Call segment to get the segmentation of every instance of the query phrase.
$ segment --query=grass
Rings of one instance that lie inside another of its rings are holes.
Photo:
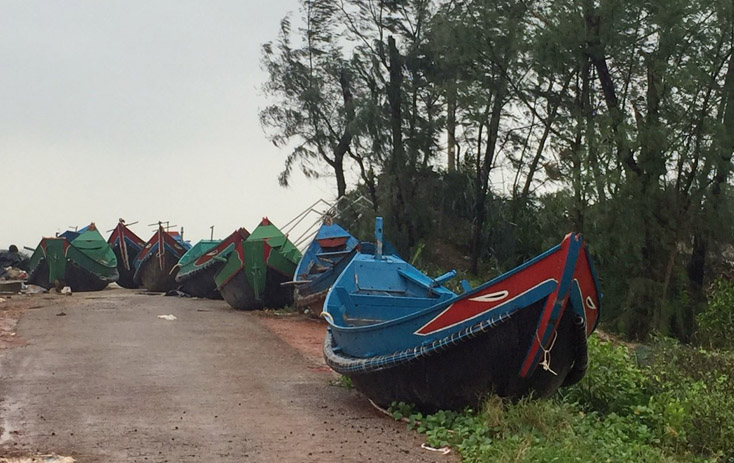
[[[707,462],[734,463],[734,386],[729,378],[734,378],[734,358],[730,352],[709,351],[680,345],[667,339],[657,340],[645,366],[639,365],[634,354],[626,347],[592,336],[589,341],[590,369],[581,383],[560,392],[550,400],[524,399],[512,402],[493,397],[486,401],[481,411],[468,409],[460,413],[444,411],[424,416],[405,404],[393,404],[390,411],[396,419],[407,417],[411,428],[425,434],[428,444],[434,447],[450,446],[460,453],[465,462],[501,461],[506,462]]]

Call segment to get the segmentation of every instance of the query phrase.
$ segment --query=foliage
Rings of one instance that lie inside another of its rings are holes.
[[[700,461],[734,462],[731,443],[734,438],[734,386],[729,379],[734,372],[734,359],[731,354],[714,353],[682,346],[669,339],[660,339],[652,347],[645,366],[639,365],[629,348],[591,337],[589,347],[592,361],[587,375],[581,382],[549,400],[523,399],[513,403],[493,396],[487,400],[482,410],[444,411],[425,416],[405,404],[393,404],[391,411],[396,419],[407,417],[411,428],[425,434],[429,445],[438,447],[448,445],[460,452],[464,462],[500,461],[523,462],[547,461],[666,462]]]
[[[344,375],[340,375],[339,378],[334,381],[333,384],[337,386],[342,387],[348,390],[349,390],[353,389],[353,385],[351,380],[352,379]]]
[[[298,21],[284,18],[278,39],[263,46],[263,63],[269,77],[263,88],[271,103],[259,114],[272,142],[290,149],[280,181],[285,184],[297,164],[307,176],[334,175],[337,197],[356,190],[372,200],[376,213],[388,217],[386,233],[404,256],[411,256],[419,245],[425,258],[440,266],[442,252],[431,253],[431,243],[450,242],[456,253],[470,257],[470,270],[477,276],[508,269],[555,244],[569,231],[582,232],[591,248],[605,293],[603,323],[631,339],[644,340],[656,333],[690,341],[706,296],[704,290],[724,267],[724,253],[734,245],[734,201],[730,194],[734,139],[734,8],[730,1],[660,0],[637,2],[574,0],[504,0],[494,1],[405,0],[386,2],[359,0],[301,0]],[[703,314],[699,326],[714,329]]]
[[[713,283],[709,296],[707,307],[695,318],[698,325],[697,339],[700,343],[711,348],[726,348],[730,349],[734,348],[734,282],[719,279]]]

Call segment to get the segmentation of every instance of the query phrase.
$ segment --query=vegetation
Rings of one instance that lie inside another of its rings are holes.
[[[276,145],[292,147],[280,179],[284,185],[297,165],[308,176],[333,176],[337,196],[366,196],[375,204],[373,214],[341,213],[357,236],[370,236],[374,214],[386,215],[386,235],[401,253],[432,274],[454,267],[476,283],[511,268],[555,244],[569,231],[582,232],[590,247],[603,290],[602,327],[629,339],[653,344],[634,350],[591,338],[591,369],[582,382],[550,401],[504,402],[491,398],[483,410],[423,416],[398,403],[392,410],[397,417],[408,416],[433,446],[452,445],[469,461],[734,461],[734,358],[734,284],[732,278],[734,223],[731,177],[734,148],[734,4],[729,0],[650,0],[643,2],[607,0],[300,0],[300,17],[283,19],[278,39],[263,46],[263,63],[270,76],[263,89],[273,103],[261,112],[261,121]]]
[[[439,265],[453,264],[480,277],[505,270],[555,244],[570,230],[584,233],[596,261],[605,295],[603,321],[606,328],[641,341],[656,333],[693,341],[697,323],[709,323],[699,314],[706,304],[705,288],[728,267],[734,224],[730,186],[734,137],[734,5],[729,0],[650,0],[642,3],[613,0],[460,0],[300,0],[300,15],[283,19],[277,40],[263,46],[263,65],[270,76],[263,89],[272,104],[261,111],[261,120],[273,142],[291,150],[280,178],[284,186],[297,166],[308,176],[333,176],[337,195],[364,195],[374,202],[375,212],[390,218],[385,231],[403,255],[413,255],[421,245],[423,258],[430,263],[435,243],[444,243],[440,255],[459,258],[432,262]]]
[[[407,416],[411,427],[426,434],[429,446],[450,446],[458,451],[466,462],[504,461],[508,462],[569,461],[642,462],[676,462],[705,461],[731,463],[734,459],[731,442],[734,437],[734,387],[729,379],[734,372],[732,355],[703,351],[682,346],[668,339],[659,340],[655,344],[645,366],[640,366],[626,346],[616,346],[592,336],[590,340],[590,354],[593,360],[587,375],[579,384],[546,401],[526,399],[513,403],[496,398],[488,399],[483,410],[459,413],[442,411],[425,417],[404,404],[394,404],[391,410],[396,420]]]

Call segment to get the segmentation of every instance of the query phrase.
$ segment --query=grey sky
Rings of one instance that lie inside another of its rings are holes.
[[[260,44],[276,38],[281,17],[298,8],[297,0],[143,1],[0,1],[0,177],[2,181],[0,249],[12,243],[35,247],[42,236],[95,221],[103,232],[113,227],[118,217],[141,222],[132,229],[146,240],[153,232],[146,224],[165,219],[185,228],[185,237],[193,241],[209,236],[209,226],[215,225],[215,236],[224,237],[240,225],[251,229],[267,214],[276,225],[281,225],[319,198],[334,199],[331,178],[312,183],[297,173],[290,189],[281,188],[276,181],[287,153],[268,143],[258,122],[258,109],[267,105],[259,89],[266,76],[260,68]]]

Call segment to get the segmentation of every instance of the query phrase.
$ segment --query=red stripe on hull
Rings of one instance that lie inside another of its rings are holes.
[[[457,301],[432,320],[418,330],[415,334],[426,335],[459,324],[497,308],[533,288],[550,279],[558,281],[563,270],[568,246],[565,241],[559,250],[530,266],[502,280],[467,298]]]
[[[570,234],[566,236],[561,244],[561,252],[562,260],[556,274],[559,284],[555,291],[549,296],[543,309],[542,316],[534,337],[531,342],[531,346],[520,370],[520,376],[524,378],[533,372],[538,363],[535,359],[542,347],[547,347],[552,341],[553,334],[555,331],[555,325],[562,316],[568,300],[568,288],[566,288],[561,300],[558,299],[562,283],[561,282],[565,265],[568,259],[570,239],[578,239],[577,235]],[[550,336],[545,336],[555,308],[560,303],[560,309],[553,325],[551,328]]]

